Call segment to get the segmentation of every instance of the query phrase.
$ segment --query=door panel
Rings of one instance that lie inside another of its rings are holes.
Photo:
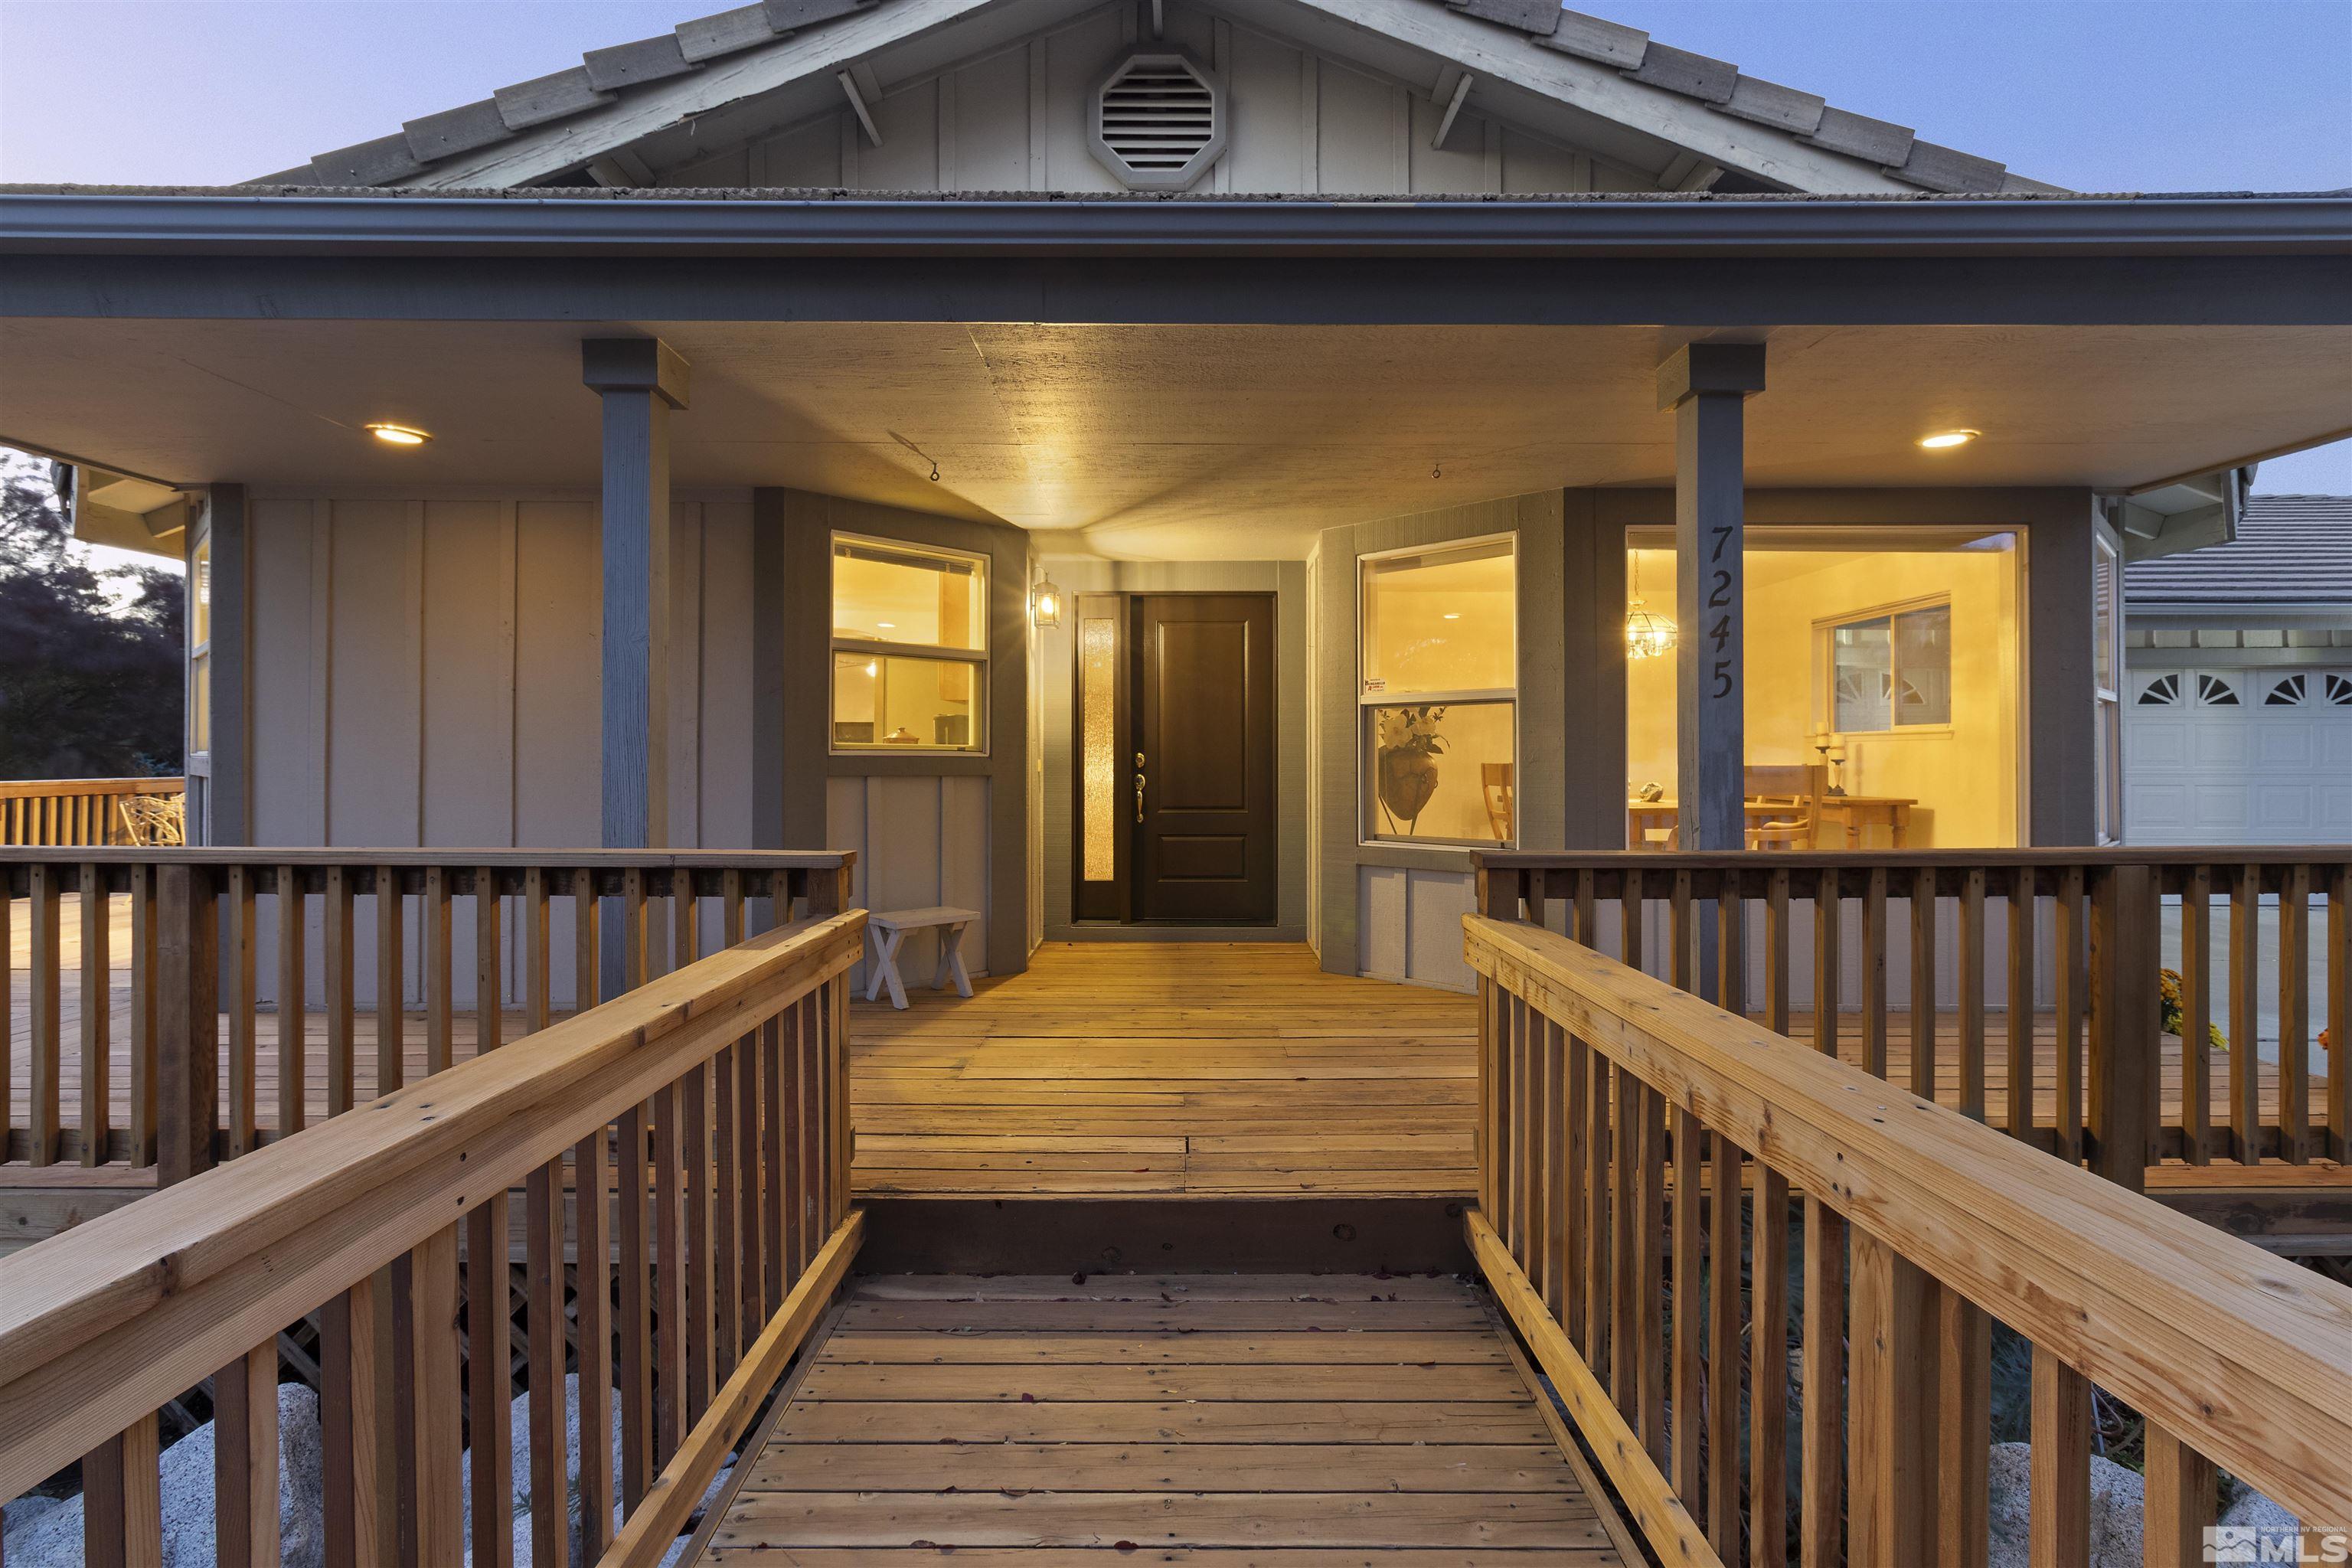
[[[1138,697],[1135,736],[1144,784],[1141,821],[1135,826],[1134,910],[1137,920],[1256,923],[1276,918],[1273,603],[1270,595],[1138,595],[1134,610]]]

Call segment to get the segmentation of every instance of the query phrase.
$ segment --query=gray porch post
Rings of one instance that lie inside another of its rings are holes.
[[[606,848],[646,848],[662,846],[667,837],[668,648],[670,638],[670,483],[667,420],[670,410],[688,405],[688,364],[658,339],[588,339],[583,342],[583,381],[602,396],[602,555],[601,839]],[[608,910],[601,931],[603,995],[613,996],[625,983],[620,969],[621,922]]]
[[[1677,351],[1658,367],[1658,405],[1676,416],[1675,513],[1677,611],[1679,632],[1677,731],[1679,847],[1685,849],[1734,850],[1744,848],[1744,593],[1743,400],[1764,387],[1765,347],[1759,343],[1694,343]]]

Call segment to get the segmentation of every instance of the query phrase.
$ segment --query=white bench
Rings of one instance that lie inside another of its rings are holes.
[[[895,1008],[904,1009],[908,1006],[897,959],[908,931],[933,928],[939,930],[939,963],[932,984],[933,990],[942,989],[951,979],[960,996],[969,998],[973,994],[971,980],[960,950],[966,925],[981,917],[976,910],[944,906],[890,911],[868,911],[867,934],[871,956],[866,995],[872,1002],[886,985]]]

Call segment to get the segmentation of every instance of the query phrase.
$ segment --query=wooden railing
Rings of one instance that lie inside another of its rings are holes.
[[[587,1561],[630,1568],[658,1563],[847,1268],[862,1233],[850,1205],[845,974],[859,953],[865,915],[854,910],[775,929],[366,1106],[0,1260],[0,1498],[10,1498],[80,1459],[89,1563],[158,1561],[158,1408],[211,1378],[222,1563],[278,1562],[278,1331],[310,1314],[320,1317],[327,1562],[450,1564],[461,1561],[461,1449],[471,1428],[473,1563],[510,1563],[509,1189],[521,1187],[530,1283],[526,1331],[532,1562],[562,1563],[567,1531],[565,1200],[574,1193],[579,1500]],[[616,1385],[621,1458],[616,1479],[605,1440]],[[616,1496],[626,1522],[606,1543]]]
[[[2169,1568],[2200,1562],[2200,1530],[2215,1521],[2217,1465],[2284,1504],[2315,1531],[2352,1521],[2352,1291],[1550,931],[1474,915],[1465,917],[1467,958],[1500,1000],[1481,1061],[1480,1204],[1468,1221],[1475,1255],[1662,1563],[1699,1565],[1984,1563],[1987,1558],[1992,1322],[2031,1342],[2032,1561],[2055,1568],[2088,1562],[2093,1387],[2146,1418],[2147,1563]]]
[[[22,945],[24,976],[0,973],[0,1040],[12,1040],[0,1068],[0,1148],[11,1163],[156,1165],[161,1182],[177,1181],[496,1047],[508,1032],[538,1030],[560,1013],[613,995],[804,910],[821,915],[846,907],[853,855],[844,852],[216,849],[89,849],[64,857],[37,849],[0,849],[0,956]],[[15,1107],[16,1032],[26,1038],[23,1109]],[[21,1026],[10,1017],[16,989],[27,1012]]]
[[[1549,926],[1787,1034],[1801,989],[1811,1003],[1799,1030],[1819,1049],[2135,1188],[2151,1163],[2346,1163],[2352,1127],[2352,848],[1928,851],[1742,854],[1634,852],[1479,855],[1477,908],[1486,914]],[[2159,997],[2164,970],[2180,977],[2180,1045],[2165,1045]],[[2276,1016],[2274,1059],[2263,1060],[2263,1003]],[[2215,934],[2226,931],[2228,960],[2218,975],[2210,956]],[[2311,952],[2315,921],[2326,927],[2319,975]],[[2311,1005],[2315,981],[2325,981],[2325,1009]],[[2315,1011],[2332,1048],[2316,1050]],[[2216,1084],[2225,1086],[2224,1112],[2213,1112]]]
[[[141,778],[47,780],[0,780],[0,847],[37,846],[71,847],[119,846],[130,843],[120,804],[128,798],[184,796],[186,784],[180,776]]]

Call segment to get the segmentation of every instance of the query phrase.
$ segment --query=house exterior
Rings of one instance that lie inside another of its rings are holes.
[[[2232,541],[2132,565],[2126,573],[2126,830],[2131,843],[2340,843],[2352,840],[2352,497],[2268,495],[2248,500]]]
[[[2107,842],[2121,830],[2116,566],[2231,526],[2126,500],[2168,487],[2236,495],[2247,458],[2324,438],[2352,403],[2347,198],[2077,196],[1627,27],[1525,0],[780,1],[708,16],[234,189],[19,191],[6,195],[7,436],[69,463],[80,534],[184,554],[194,568],[189,744],[195,830],[213,843],[855,848],[864,904],[971,908],[973,967],[1008,974],[1046,937],[1307,941],[1334,971],[1466,989],[1460,931],[1476,848],[1995,847]]]

